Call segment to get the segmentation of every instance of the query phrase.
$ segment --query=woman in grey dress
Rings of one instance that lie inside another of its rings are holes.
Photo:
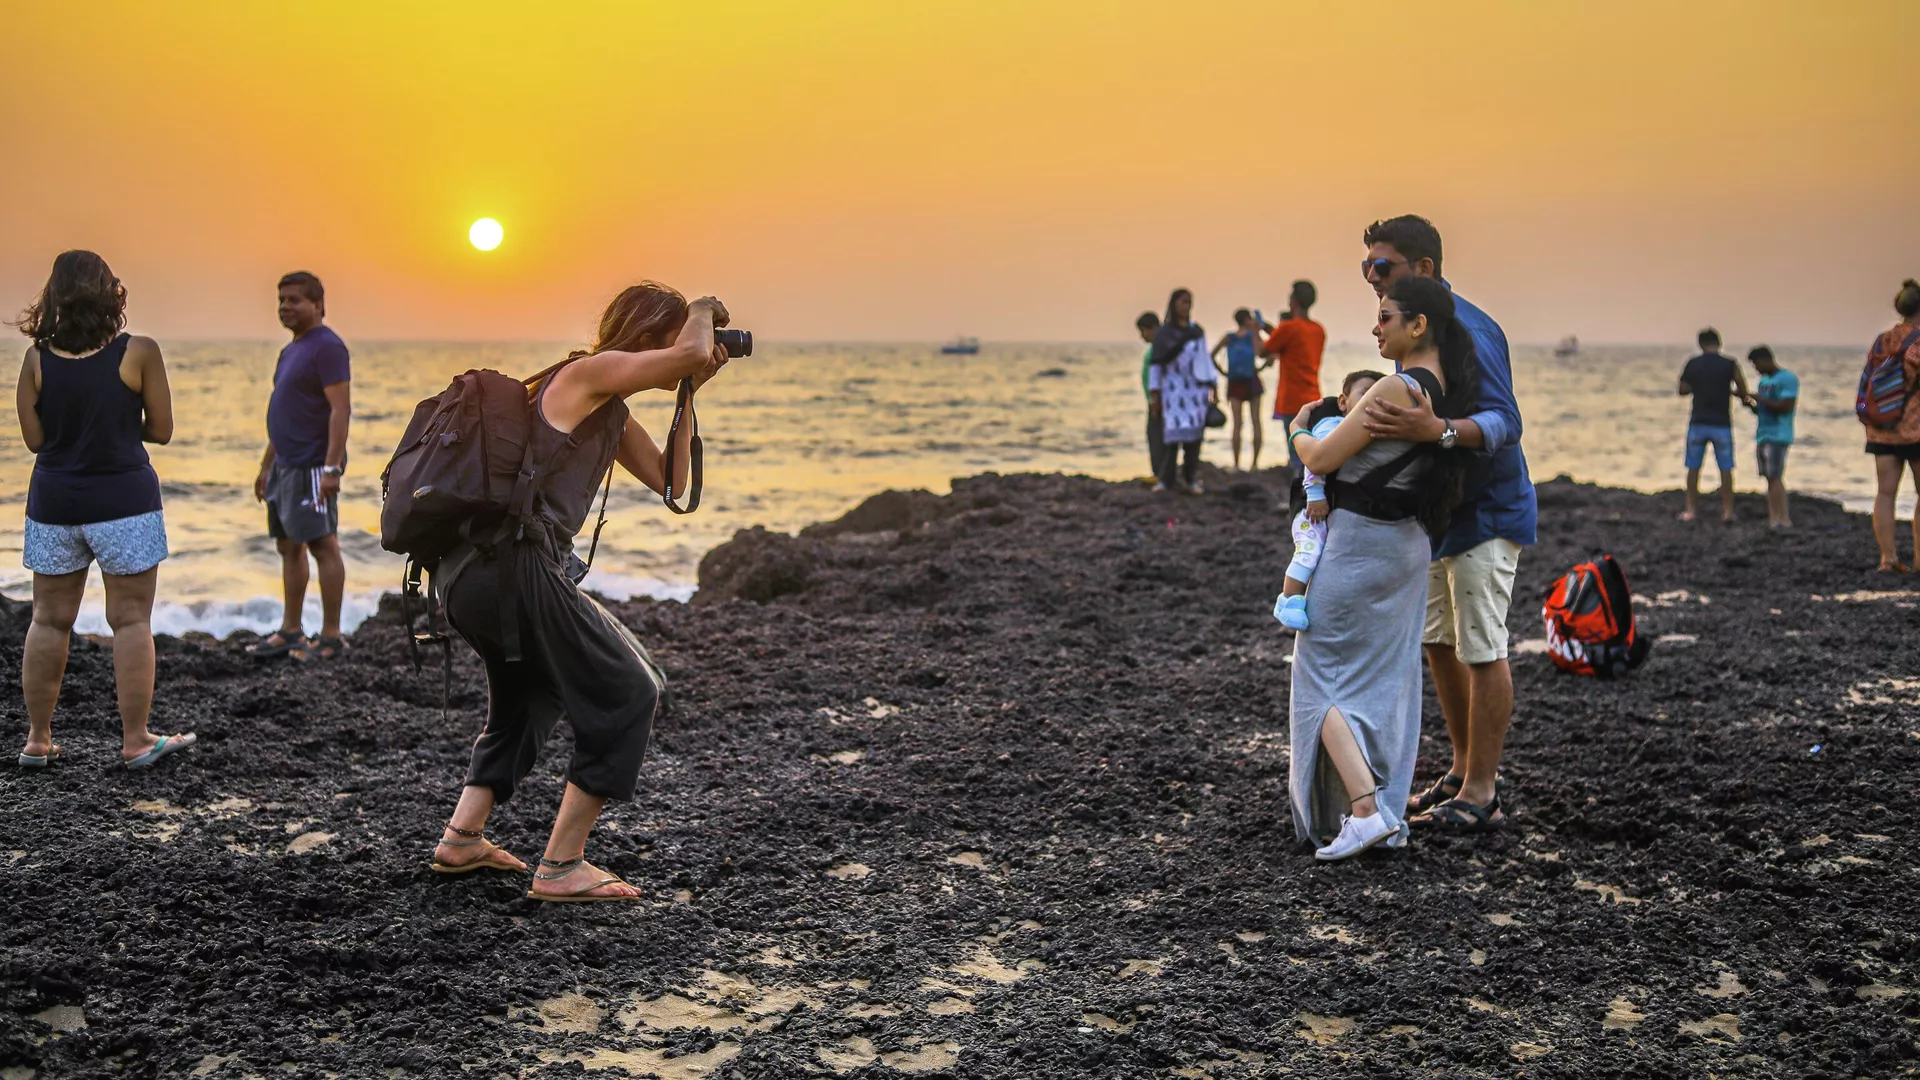
[[[1376,441],[1367,432],[1357,406],[1324,440],[1310,435],[1304,409],[1290,437],[1305,466],[1326,477],[1332,507],[1326,547],[1308,595],[1311,628],[1297,637],[1291,690],[1291,799],[1297,839],[1321,845],[1315,855],[1322,860],[1345,859],[1379,843],[1403,847],[1407,829],[1400,812],[1410,795],[1421,717],[1420,648],[1432,535],[1443,529],[1460,497],[1465,458],[1461,452],[1396,440]],[[1406,406],[1425,395],[1441,418],[1466,415],[1477,389],[1476,359],[1471,337],[1457,319],[1451,293],[1433,278],[1405,278],[1381,299],[1375,333],[1383,357],[1395,361],[1398,375],[1378,381],[1366,394]]]

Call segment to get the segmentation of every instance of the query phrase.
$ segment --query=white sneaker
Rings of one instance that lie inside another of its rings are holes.
[[[1368,817],[1343,816],[1341,831],[1330,844],[1316,850],[1316,858],[1323,861],[1336,861],[1352,857],[1385,840],[1399,834],[1399,830],[1388,825],[1381,814],[1377,813]]]

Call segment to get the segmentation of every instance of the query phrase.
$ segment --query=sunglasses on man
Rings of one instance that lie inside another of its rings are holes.
[[[1364,278],[1370,281],[1377,277],[1384,279],[1396,265],[1407,265],[1407,260],[1397,260],[1386,258],[1371,258],[1362,260],[1361,266]]]

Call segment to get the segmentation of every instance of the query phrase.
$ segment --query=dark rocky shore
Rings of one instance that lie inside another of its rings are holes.
[[[109,653],[78,644],[56,724],[68,759],[44,776],[0,768],[0,1077],[618,1076],[780,1078],[820,1074],[1035,1078],[1343,1076],[1882,1076],[1911,1074],[1920,1055],[1920,917],[1915,908],[1915,766],[1920,763],[1920,608],[1920,581],[1874,576],[1866,522],[1822,501],[1796,501],[1797,532],[1768,536],[1758,498],[1741,499],[1741,525],[1678,525],[1679,495],[1646,496],[1558,481],[1541,486],[1542,542],[1524,558],[1511,623],[1516,640],[1540,639],[1539,602],[1551,577],[1600,549],[1624,560],[1656,647],[1646,668],[1616,685],[1558,675],[1538,651],[1515,657],[1518,706],[1508,761],[1513,827],[1488,839],[1417,838],[1410,850],[1324,867],[1294,848],[1286,803],[1288,637],[1269,616],[1287,552],[1274,490],[1216,475],[1209,496],[1183,500],[1083,478],[993,475],[958,482],[951,497],[891,493],[797,538],[747,532],[707,557],[696,602],[616,605],[667,666],[676,690],[634,804],[612,809],[589,854],[650,891],[643,905],[544,906],[523,899],[524,876],[438,877],[426,867],[486,705],[477,667],[460,653],[450,718],[441,719],[439,670],[414,673],[391,605],[331,665],[254,664],[234,641],[162,640],[156,730],[197,729],[199,748],[146,775],[119,771]],[[568,754],[563,732],[521,796],[495,816],[494,838],[525,858],[540,853]],[[24,617],[16,606],[0,620],[0,675],[16,685]],[[1429,697],[1422,778],[1444,763],[1445,737]],[[9,739],[24,730],[17,690],[3,704]]]

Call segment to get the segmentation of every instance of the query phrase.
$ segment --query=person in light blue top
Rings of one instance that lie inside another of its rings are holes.
[[[1246,412],[1251,411],[1251,469],[1257,471],[1264,438],[1260,414],[1260,403],[1265,389],[1258,372],[1273,361],[1258,359],[1258,349],[1262,324],[1257,314],[1241,307],[1234,312],[1236,330],[1223,336],[1210,352],[1216,367],[1227,379],[1227,398],[1231,404],[1233,421],[1231,442],[1234,470],[1240,470],[1242,438]],[[1228,355],[1225,368],[1218,367],[1218,355],[1224,349]]]
[[[1770,348],[1762,344],[1749,352],[1748,359],[1760,376],[1755,397],[1757,462],[1759,475],[1767,482],[1769,528],[1777,530],[1791,528],[1784,472],[1788,450],[1794,442],[1794,417],[1798,394],[1798,380],[1795,374],[1779,366]]]
[[[1286,572],[1282,593],[1276,602],[1275,617],[1284,626],[1299,633],[1310,629],[1306,600],[1307,590],[1326,543],[1330,508],[1324,477],[1303,468],[1303,483],[1306,506],[1295,516],[1292,526],[1293,553]],[[1362,400],[1373,384],[1383,377],[1378,371],[1360,370],[1346,375],[1340,396],[1327,398],[1313,407],[1312,436],[1323,440],[1335,430],[1352,406]]]

